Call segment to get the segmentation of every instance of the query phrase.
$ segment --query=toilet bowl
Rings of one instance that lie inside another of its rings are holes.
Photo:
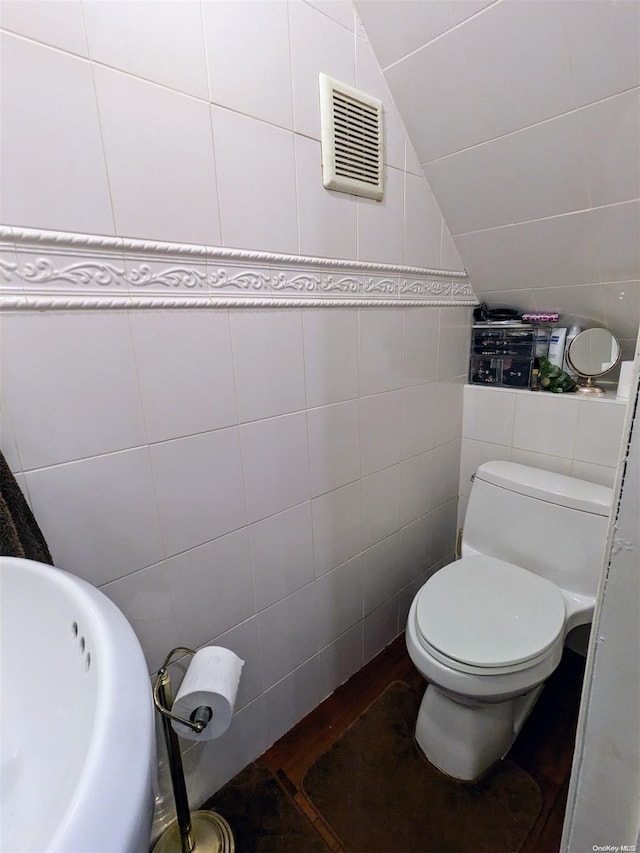
[[[589,623],[592,619],[612,497],[610,488],[512,463],[492,462],[479,467],[472,488],[462,540],[462,558],[433,574],[415,596],[407,619],[406,640],[409,656],[428,683],[416,723],[416,741],[429,760],[447,775],[466,781],[476,780],[508,751],[541,692],[543,683],[559,664],[567,632],[576,625]]]

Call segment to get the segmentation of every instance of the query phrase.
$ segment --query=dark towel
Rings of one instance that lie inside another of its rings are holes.
[[[54,565],[46,542],[34,517],[1,451],[0,452],[0,556],[11,556],[25,558]]]

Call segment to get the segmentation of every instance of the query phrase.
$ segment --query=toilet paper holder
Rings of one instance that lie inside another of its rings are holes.
[[[192,713],[192,719],[187,719],[175,714],[167,707],[167,703],[171,701],[169,666],[173,657],[178,654],[187,654],[191,656],[195,656],[195,650],[185,647],[176,647],[170,651],[158,672],[153,686],[153,699],[156,708],[163,716],[187,726],[197,733],[201,732],[212,719],[212,709],[207,706],[200,706]]]
[[[157,673],[153,688],[153,699],[156,710],[160,713],[165,738],[171,779],[176,809],[176,822],[171,824],[162,834],[153,849],[153,853],[217,853],[234,853],[235,843],[231,829],[223,817],[211,811],[190,812],[178,737],[171,724],[172,720],[187,726],[197,733],[201,733],[212,719],[212,708],[203,705],[196,708],[188,719],[173,713],[171,707],[173,703],[170,676],[168,667],[176,654],[195,656],[195,650],[185,647],[175,647],[169,653]]]

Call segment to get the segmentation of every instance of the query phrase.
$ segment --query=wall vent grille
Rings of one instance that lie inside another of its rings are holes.
[[[320,88],[323,182],[326,188],[362,196],[381,201],[383,194],[382,102],[345,84],[335,80],[321,73],[319,78]]]

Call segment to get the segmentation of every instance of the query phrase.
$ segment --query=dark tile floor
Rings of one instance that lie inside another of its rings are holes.
[[[312,712],[275,744],[256,762],[248,767],[206,804],[227,817],[235,832],[237,853],[263,852],[310,853],[316,850],[343,851],[339,840],[302,791],[302,778],[308,769],[385,689],[393,681],[403,681],[419,690],[424,689],[424,682],[413,666],[405,649],[404,638],[400,637]],[[522,853],[554,853],[559,850],[569,781],[584,668],[584,658],[567,649],[558,668],[547,682],[539,700],[507,757],[530,775],[540,787],[543,803],[541,811],[522,849]]]

